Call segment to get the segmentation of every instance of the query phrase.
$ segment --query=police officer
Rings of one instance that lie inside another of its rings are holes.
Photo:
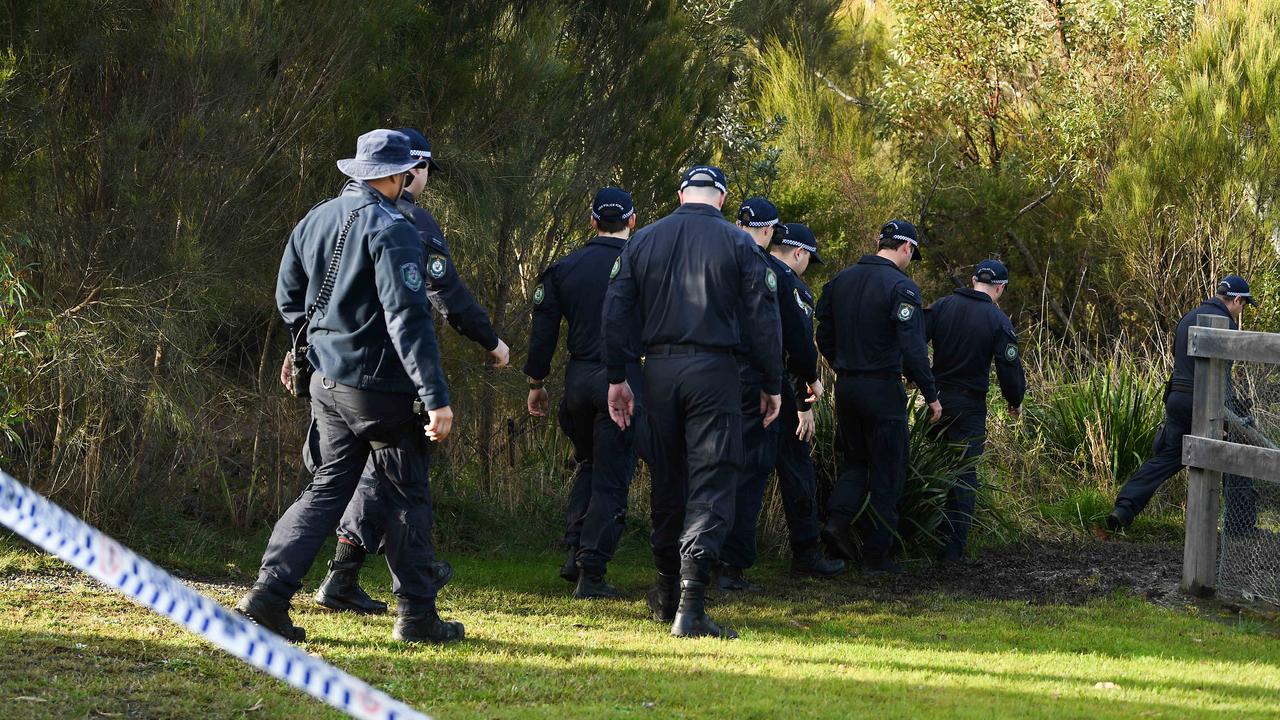
[[[820,539],[821,526],[818,518],[816,471],[812,458],[810,444],[816,429],[811,405],[824,393],[817,371],[818,354],[814,342],[813,322],[814,298],[801,277],[811,264],[822,264],[816,237],[805,224],[788,223],[777,226],[768,258],[779,277],[779,303],[789,384],[783,388],[778,445],[774,466],[787,523],[792,554],[791,571],[793,575],[823,578],[833,576],[845,570],[845,561],[824,556]]]
[[[942,413],[930,367],[925,339],[920,288],[904,273],[910,261],[920,258],[916,228],[906,220],[893,220],[881,227],[877,255],[864,255],[857,264],[843,270],[825,285],[816,309],[818,349],[837,372],[835,402],[843,466],[828,503],[828,518],[822,534],[832,552],[853,561],[861,555],[864,574],[899,573],[902,567],[892,559],[898,518],[897,506],[907,475],[908,427],[902,374],[917,385],[929,407],[931,421],[936,422]],[[856,535],[851,523],[856,514],[860,521]],[[869,499],[869,512],[860,512]]]
[[[1237,275],[1229,275],[1218,284],[1215,296],[1206,299],[1182,317],[1175,332],[1173,373],[1165,388],[1165,414],[1164,423],[1154,442],[1152,455],[1121,488],[1114,507],[1105,520],[1107,530],[1115,532],[1130,526],[1135,518],[1146,506],[1159,487],[1181,469],[1183,437],[1192,429],[1192,396],[1194,381],[1194,359],[1188,355],[1188,333],[1202,315],[1218,315],[1228,318],[1230,329],[1238,329],[1243,307],[1247,304],[1256,305],[1245,279]],[[1228,403],[1234,405],[1234,392],[1228,392]],[[1231,368],[1228,364],[1227,376],[1229,381]],[[1227,489],[1236,490],[1233,483]]]
[[[309,360],[315,369],[309,385],[313,418],[319,433],[313,481],[274,526],[257,581],[235,609],[293,642],[305,640],[305,632],[290,621],[289,604],[329,532],[333,530],[354,492],[366,461],[371,457],[391,509],[386,518],[386,550],[400,608],[392,637],[406,641],[447,641],[463,638],[462,624],[442,621],[436,612],[431,536],[420,531],[431,523],[427,442],[445,439],[453,425],[449,398],[440,364],[424,277],[427,258],[421,240],[393,205],[406,186],[405,171],[415,165],[407,136],[393,130],[376,130],[359,137],[356,157],[338,162],[341,172],[360,182],[355,189],[314,207],[294,229],[282,258],[277,287],[277,306],[294,337],[306,332]],[[415,400],[420,400],[429,419],[424,429],[422,416],[415,412]]]
[[[610,272],[637,222],[631,195],[617,187],[600,188],[593,201],[591,224],[598,236],[544,270],[534,290],[529,349],[524,371],[529,380],[528,413],[542,418],[549,413],[550,397],[544,386],[557,344],[562,318],[568,321],[567,345],[570,357],[565,373],[564,394],[558,413],[560,426],[573,443],[576,468],[570,492],[565,540],[570,550],[573,567],[560,573],[576,582],[574,598],[618,598],[618,590],[604,581],[607,563],[613,557],[624,526],[629,486],[635,469],[634,428],[619,429],[608,412],[608,385],[602,336],[601,312],[609,282]],[[631,362],[625,375],[634,388],[639,388],[639,365]]]
[[[737,350],[742,396],[744,465],[735,499],[735,518],[722,550],[718,585],[722,589],[732,591],[752,591],[760,589],[743,575],[757,560],[756,533],[767,480],[776,463],[782,422],[763,425],[759,407],[759,398],[763,376],[752,364],[745,334]],[[778,267],[770,263],[779,279],[779,308],[782,324],[784,355],[792,361],[785,367],[790,371],[798,367],[806,397],[821,395],[822,388],[817,376],[817,355],[813,342],[811,322],[807,316],[800,320],[793,316],[800,309],[788,300],[794,288],[788,286],[784,274],[795,276],[785,264]],[[765,198],[753,197],[744,201],[738,212],[737,223],[762,250],[767,250],[778,234],[779,214],[775,205]],[[783,387],[783,413],[789,404],[795,412],[794,388]],[[806,337],[804,327],[809,329]]]
[[[608,367],[610,414],[621,428],[630,425],[635,400],[626,378],[626,367],[644,347],[644,402],[651,439],[653,550],[658,572],[657,583],[648,596],[655,619],[672,622],[672,635],[736,637],[736,633],[713,622],[705,613],[705,592],[733,517],[734,496],[742,466],[740,388],[734,351],[744,328],[763,379],[760,400],[766,425],[779,413],[782,357],[776,300],[777,278],[750,236],[724,220],[720,210],[727,194],[726,178],[718,167],[696,165],[685,172],[680,187],[680,208],[636,233],[615,263],[604,309],[605,344]]]
[[[933,429],[934,434],[950,442],[966,443],[964,458],[974,460],[982,454],[986,433],[986,403],[991,367],[994,359],[998,382],[1011,416],[1018,417],[1026,389],[1025,375],[1012,323],[998,305],[1009,281],[1008,269],[997,260],[985,260],[976,266],[971,288],[961,288],[934,303],[925,313],[926,336],[933,344],[933,373],[944,410],[941,424]],[[975,464],[970,464],[948,492],[945,510],[945,543],[940,556],[942,563],[962,562],[975,508],[976,492],[979,486]]]
[[[432,156],[430,143],[422,133],[412,128],[398,128],[410,140],[411,154],[418,162],[405,174],[407,184],[395,207],[412,222],[422,239],[427,254],[425,278],[427,296],[433,306],[457,332],[478,344],[486,351],[490,364],[497,368],[505,367],[509,360],[509,347],[496,334],[484,309],[477,303],[457,271],[439,225],[429,211],[416,204],[416,198],[424,188],[431,172],[440,168]],[[358,584],[358,575],[368,552],[378,552],[382,546],[386,499],[379,494],[379,486],[371,459],[366,466],[360,483],[338,527],[338,539],[333,560],[329,564],[330,570],[313,597],[317,603],[332,610],[371,613],[385,613],[387,605],[370,597]],[[447,563],[438,562],[433,571],[437,584],[443,586],[453,574]],[[349,180],[343,191],[358,192],[359,181]],[[318,440],[313,422],[308,448],[313,448]],[[430,533],[429,526],[422,531]]]

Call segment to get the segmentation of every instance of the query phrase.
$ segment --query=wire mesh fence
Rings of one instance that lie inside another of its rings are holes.
[[[1224,473],[1217,589],[1220,594],[1280,606],[1280,477],[1246,477]],[[1258,363],[1236,363],[1227,405],[1226,441],[1237,444],[1280,449],[1280,366]]]

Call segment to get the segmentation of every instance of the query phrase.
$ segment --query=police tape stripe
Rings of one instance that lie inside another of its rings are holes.
[[[257,625],[186,586],[172,576],[0,470],[0,523],[57,557],[246,662],[360,720],[430,720],[426,716],[356,678],[298,649],[277,635]]]

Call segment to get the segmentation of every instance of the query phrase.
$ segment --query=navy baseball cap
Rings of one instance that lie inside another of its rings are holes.
[[[592,208],[592,217],[597,220],[618,221],[625,221],[634,215],[634,207],[631,195],[620,188],[610,186],[602,188],[595,195]]]
[[[989,259],[981,262],[975,267],[974,279],[987,284],[1003,285],[1009,283],[1009,275],[1007,267],[997,260],[993,259]]]
[[[911,222],[900,219],[894,219],[883,225],[880,231],[880,240],[891,239],[909,242],[912,246],[914,260],[921,260],[921,256],[916,228]]]
[[[1254,300],[1251,294],[1249,286],[1245,279],[1237,275],[1229,275],[1220,282],[1217,289],[1219,294],[1224,294],[1230,297],[1242,297],[1248,304],[1256,306],[1259,304]]]
[[[810,263],[823,264],[822,260],[818,253],[818,246],[816,238],[812,232],[806,225],[798,223],[786,223],[779,226],[775,233],[774,243],[805,249],[810,253]]]
[[[383,178],[402,173],[417,165],[420,160],[412,156],[409,137],[401,132],[385,129],[376,129],[360,136],[357,141],[356,157],[337,161],[337,168],[347,176],[357,180],[367,180]]]
[[[739,209],[737,216],[738,222],[744,226],[756,228],[766,227],[777,225],[780,219],[777,207],[764,197],[753,197],[744,201]]]
[[[421,162],[425,161],[433,172],[440,170],[440,167],[433,158],[429,140],[418,130],[411,128],[397,128],[396,131],[405,134],[410,140],[410,153]]]
[[[679,189],[683,191],[686,187],[715,187],[722,193],[727,194],[727,180],[722,170],[718,167],[706,165],[695,165],[687,170],[683,175]]]

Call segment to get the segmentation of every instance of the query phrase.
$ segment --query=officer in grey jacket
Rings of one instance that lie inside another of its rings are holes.
[[[292,641],[304,641],[306,633],[289,619],[289,602],[354,492],[366,462],[371,456],[392,511],[387,514],[385,543],[400,613],[392,636],[400,640],[441,642],[463,638],[461,623],[441,621],[436,611],[433,549],[429,533],[431,510],[428,476],[429,441],[443,441],[452,427],[452,411],[440,364],[424,276],[426,258],[422,240],[394,205],[406,185],[405,171],[417,164],[404,133],[378,129],[359,137],[356,157],[337,162],[341,172],[360,182],[359,192],[346,193],[314,207],[294,229],[284,252],[277,283],[277,306],[293,337],[305,332],[315,373],[310,380],[311,411],[319,436],[313,481],[274,526],[257,581],[235,610]],[[416,399],[426,408],[426,424],[414,409]]]

